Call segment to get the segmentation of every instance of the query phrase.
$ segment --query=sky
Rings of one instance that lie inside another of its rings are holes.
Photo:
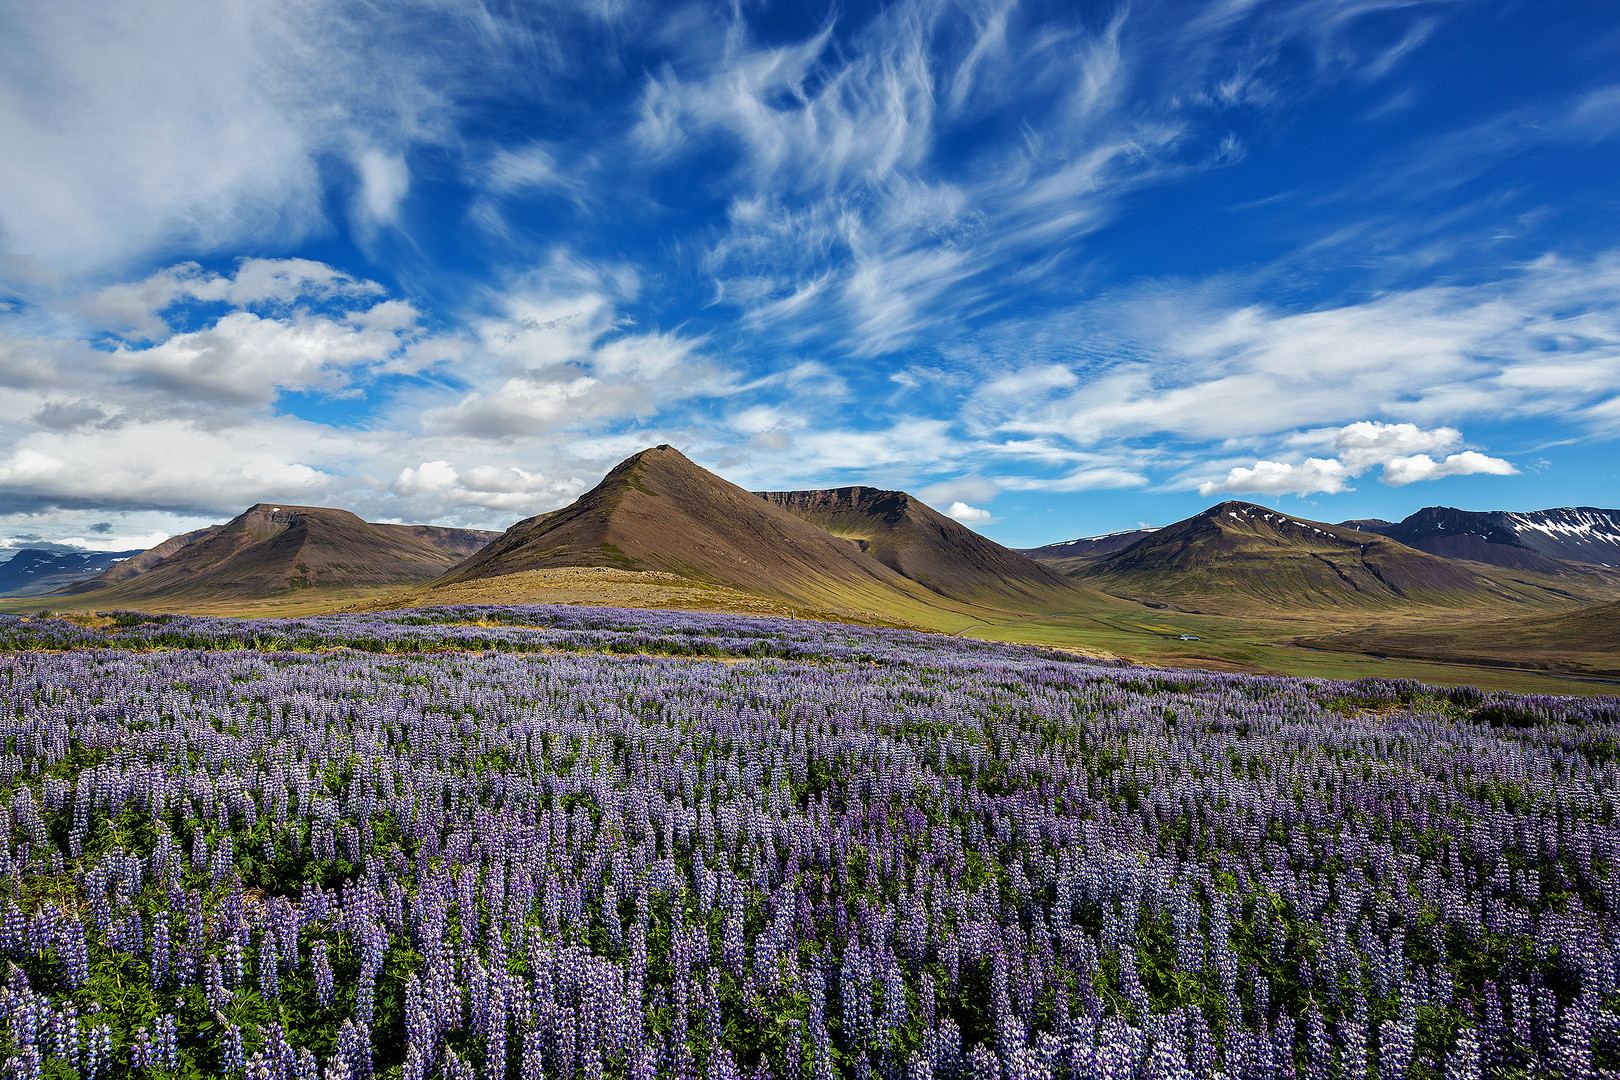
[[[1232,497],[1320,520],[1399,518],[1425,505],[1518,510],[1620,502],[1620,7],[1558,0],[1257,0],[1090,2],[723,3],[240,0],[227,6],[136,0],[0,1],[0,547],[139,548],[265,502],[345,507],[368,519],[498,528],[571,501],[626,455],[663,442],[751,490],[870,484],[908,490],[993,539],[1018,547],[1170,522]]]

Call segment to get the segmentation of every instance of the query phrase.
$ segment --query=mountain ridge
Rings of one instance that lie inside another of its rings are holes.
[[[1417,550],[1381,535],[1299,518],[1255,504],[1228,501],[1146,535],[1123,548],[1083,561],[1069,571],[1071,577],[1121,596],[1217,613],[1273,608],[1396,608],[1412,606],[1520,605],[1544,601],[1557,604],[1557,590],[1531,582],[1497,580],[1470,565]]]
[[[1049,602],[1074,590],[1074,584],[1059,574],[979,534],[939,512],[908,493],[865,486],[847,486],[838,488],[756,492],[761,498],[833,535],[856,542],[864,553],[903,576],[943,596],[964,601]]]
[[[804,603],[850,607],[905,598],[910,604],[921,600],[924,589],[849,543],[698,466],[667,444],[641,451],[615,466],[597,485],[568,506],[519,521],[488,546],[431,584],[435,587],[538,570],[602,566],[619,570],[660,572],[731,589]]]
[[[1620,510],[1591,507],[1563,507],[1534,511],[1466,511],[1446,506],[1431,506],[1420,509],[1398,522],[1370,526],[1371,530],[1432,554],[1546,573],[1568,573],[1570,568],[1559,564],[1572,563],[1620,568]]]
[[[419,584],[442,573],[496,534],[473,530],[367,523],[351,512],[333,508],[256,503],[229,522],[173,537],[130,561],[135,566],[82,584],[74,593],[100,602],[123,603],[274,596],[301,589],[375,589]]]
[[[49,595],[94,577],[138,554],[139,550],[114,552],[95,552],[51,551],[24,547],[0,566],[0,597],[16,597]]]

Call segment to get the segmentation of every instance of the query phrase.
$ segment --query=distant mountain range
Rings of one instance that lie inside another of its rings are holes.
[[[1236,501],[1222,503],[1183,521],[1141,535],[1125,546],[1098,544],[1085,556],[1070,555],[1070,545],[1053,545],[1037,551],[1061,553],[1047,561],[1062,565],[1071,577],[1119,596],[1190,611],[1246,614],[1266,607],[1282,611],[1302,608],[1509,605],[1540,600],[1547,590],[1529,582],[1502,579],[1468,564],[1423,552],[1378,534],[1298,518],[1261,506]]]
[[[76,584],[68,592],[81,592],[103,588],[137,576],[146,572],[182,548],[222,529],[225,525],[213,525],[171,537],[150,548],[107,568],[98,575]]]
[[[569,506],[523,519],[501,533],[367,522],[341,509],[257,504],[228,522],[171,538],[146,552],[100,556],[24,553],[0,567],[0,584],[39,596],[54,588],[79,607],[178,610],[256,603],[307,593],[396,605],[527,600],[632,603],[640,606],[730,604],[725,610],[766,611],[960,629],[985,624],[1051,627],[1050,634],[1102,634],[1101,640],[1139,631],[1144,607],[1219,618],[1299,620],[1339,632],[1322,648],[1459,655],[1456,637],[1395,641],[1366,630],[1368,623],[1424,630],[1517,618],[1554,664],[1619,650],[1614,612],[1599,609],[1620,597],[1620,512],[1590,508],[1481,513],[1429,507],[1401,521],[1312,522],[1247,502],[1224,502],[1172,525],[1067,541],[1021,552],[998,545],[905,493],[862,487],[752,493],[701,468],[667,444],[632,455]],[[1498,625],[1480,640],[1511,640]]]
[[[1074,564],[1070,560],[1085,560],[1124,549],[1158,530],[1155,527],[1117,532],[1055,543],[1032,549],[1022,549],[1020,553],[1034,560],[1062,565],[1070,569]]]
[[[0,596],[33,596],[51,594],[95,576],[124,561],[141,554],[139,550],[115,552],[63,552],[24,548],[0,565]]]
[[[1567,571],[1564,562],[1620,567],[1620,511],[1586,507],[1562,508],[1530,512],[1470,512],[1447,507],[1427,507],[1396,523],[1373,521],[1343,524],[1375,532],[1432,554],[1514,568],[1556,573]]]

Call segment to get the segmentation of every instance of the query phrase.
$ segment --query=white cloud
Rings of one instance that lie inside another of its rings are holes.
[[[1149,482],[1147,476],[1138,470],[1116,467],[1080,468],[1034,486],[1039,490],[1059,492],[1069,492],[1116,489],[1144,486]]]
[[[1588,92],[1575,102],[1559,128],[1561,134],[1578,141],[1597,142],[1611,138],[1620,132],[1620,84],[1611,84]]]
[[[410,174],[402,155],[386,153],[375,148],[367,148],[356,155],[355,164],[360,180],[360,185],[356,205],[357,214],[362,220],[375,225],[396,223],[399,214],[400,206],[409,189]]]
[[[353,450],[313,425],[284,421],[222,431],[208,431],[177,420],[164,420],[84,433],[34,433],[0,453],[0,483],[7,505],[90,506],[100,509],[180,508],[228,510],[273,497],[301,503],[317,493],[330,496],[343,486],[329,470],[352,462]]]
[[[1241,144],[1225,127],[1199,131],[1187,108],[1236,56],[1253,68],[1266,67],[1289,36],[1336,41],[1348,19],[1325,32],[1308,19],[1252,37],[1243,16],[1197,31],[1126,8],[1104,25],[1034,20],[1011,4],[947,6],[919,0],[897,0],[843,39],[829,25],[799,41],[758,46],[740,18],[717,45],[697,36],[688,11],[670,18],[669,32],[693,43],[679,61],[647,78],[635,138],[643,151],[659,164],[709,154],[704,164],[730,169],[734,193],[727,231],[708,253],[719,299],[795,341],[822,336],[857,357],[890,354],[998,303],[1014,281],[1032,290],[1053,288],[1089,234],[1110,222],[1120,198],[1137,188],[1194,170],[1224,166],[1242,158]],[[962,144],[940,145],[1017,102],[1016,138],[985,140],[962,154]],[[1210,39],[1231,32],[1233,52],[1210,48]]]
[[[349,386],[355,369],[388,361],[403,344],[398,333],[363,327],[325,317],[302,315],[284,319],[265,318],[250,312],[238,311],[225,315],[205,330],[174,335],[157,345],[143,349],[118,348],[108,359],[109,370],[191,400],[220,401],[239,404],[271,404],[281,392],[312,390],[334,392]]]
[[[1336,458],[1309,457],[1295,463],[1268,460],[1232,468],[1223,480],[1203,482],[1198,488],[1199,494],[1248,493],[1279,495],[1337,494],[1351,489],[1348,482],[1375,467],[1382,467],[1381,481],[1395,487],[1418,481],[1473,474],[1510,475],[1519,472],[1511,463],[1470,450],[1452,454],[1438,461],[1422,451],[1447,449],[1462,440],[1460,432],[1450,428],[1424,430],[1414,425],[1361,421],[1342,428],[1333,439],[1339,452]]]
[[[975,523],[989,521],[992,516],[988,510],[977,508],[960,501],[953,501],[946,511],[947,515],[962,523]]]
[[[1234,467],[1223,481],[1202,483],[1198,489],[1200,495],[1207,496],[1226,493],[1287,494],[1337,493],[1347,490],[1347,481],[1351,474],[1342,462],[1332,459],[1308,458],[1294,464],[1265,460],[1258,461],[1254,467]]]
[[[355,301],[378,296],[385,291],[375,282],[359,279],[326,264],[303,258],[247,258],[239,260],[233,273],[226,275],[208,272],[192,261],[162,270],[139,282],[113,284],[65,302],[67,308],[101,328],[138,339],[153,340],[166,334],[169,329],[161,314],[184,300],[224,304],[231,307],[288,306],[303,302]],[[47,294],[35,295],[36,301],[48,305],[59,300]]]
[[[1620,255],[1612,254],[1581,262],[1542,258],[1490,283],[1388,292],[1357,303],[1293,313],[1225,299],[1232,286],[1172,284],[1108,297],[1034,323],[1010,322],[964,342],[959,353],[988,372],[960,414],[971,433],[986,439],[1013,437],[1070,448],[1173,443],[1188,448],[1216,440],[1269,447],[1301,430],[1323,432],[1321,447],[1359,472],[1361,459],[1448,452],[1457,441],[1456,426],[1469,418],[1584,417],[1601,429],[1604,417],[1591,409],[1620,390]],[[1390,416],[1396,423],[1358,427],[1357,420],[1370,415]],[[1289,461],[1274,451],[1259,456]]]
[[[1386,463],[1381,478],[1384,483],[1399,486],[1423,480],[1431,480],[1451,476],[1484,474],[1501,476],[1518,474],[1519,470],[1507,461],[1488,457],[1475,451],[1462,451],[1437,461],[1425,454],[1396,458]]]
[[[1358,475],[1369,467],[1423,452],[1449,449],[1461,440],[1461,433],[1454,428],[1444,427],[1426,431],[1410,423],[1391,424],[1367,421],[1361,421],[1340,429],[1335,438],[1339,461],[1353,474]]]
[[[40,317],[12,322],[0,339],[0,383],[39,394],[25,414],[42,429],[65,430],[99,422],[106,426],[167,415],[197,419],[206,412],[217,425],[224,411],[273,407],[284,392],[355,393],[376,373],[417,374],[458,355],[460,342],[426,335],[415,307],[401,300],[377,300],[381,287],[308,260],[247,259],[228,275],[206,273],[194,264],[180,264],[136,282],[100,288],[85,296],[44,294],[30,298]],[[164,318],[183,301],[196,302],[186,315],[201,328],[172,333]],[[123,325],[123,340],[93,348],[75,335]],[[209,320],[198,315],[214,303],[226,309]]]
[[[578,481],[552,482],[540,473],[514,467],[504,468],[481,466],[460,470],[447,461],[438,460],[403,469],[392,487],[404,496],[428,496],[425,502],[440,508],[474,506],[531,514],[537,505],[577,491]]]
[[[56,542],[90,551],[107,552],[142,550],[155,546],[174,534],[163,531],[132,535],[83,537],[79,536],[65,537]]]
[[[532,144],[516,150],[502,148],[496,151],[485,168],[484,183],[490,190],[501,193],[510,193],[532,188],[559,187],[573,189],[573,182],[562,174],[552,153],[541,144]]]
[[[444,18],[415,5],[317,4],[293,0],[247,0],[223,8],[129,0],[64,0],[14,8],[0,41],[0,164],[0,229],[6,247],[76,272],[104,270],[155,248],[214,251],[256,241],[295,242],[324,226],[324,164],[358,145],[445,141],[453,108],[447,88],[457,76],[500,66],[503,36],[485,19]],[[361,159],[367,178],[364,211],[386,221],[403,190],[397,161]],[[413,24],[431,18],[434,33]]]
[[[917,490],[915,494],[924,502],[936,506],[959,502],[974,502],[989,501],[1001,493],[1002,487],[995,481],[982,476],[968,475],[949,480],[933,483]]]
[[[588,305],[581,320],[566,315],[559,321],[490,321],[479,326],[482,342],[491,356],[519,360],[525,367],[496,384],[472,390],[453,406],[428,409],[421,417],[425,429],[491,438],[532,435],[548,429],[576,428],[599,421],[651,416],[693,398],[728,396],[736,383],[735,374],[701,353],[699,341],[665,333],[614,334],[605,310]]]

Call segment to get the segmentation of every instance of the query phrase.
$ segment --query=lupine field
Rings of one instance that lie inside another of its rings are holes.
[[[103,630],[45,618],[0,620],[0,768],[6,829],[0,853],[0,1049],[6,1077],[205,1077],[454,1080],[939,1080],[1595,1077],[1620,1069],[1620,700],[1517,697],[1393,682],[1342,683],[1141,669],[943,637],[763,619],[563,608],[461,608],[262,622],[117,614]]]

